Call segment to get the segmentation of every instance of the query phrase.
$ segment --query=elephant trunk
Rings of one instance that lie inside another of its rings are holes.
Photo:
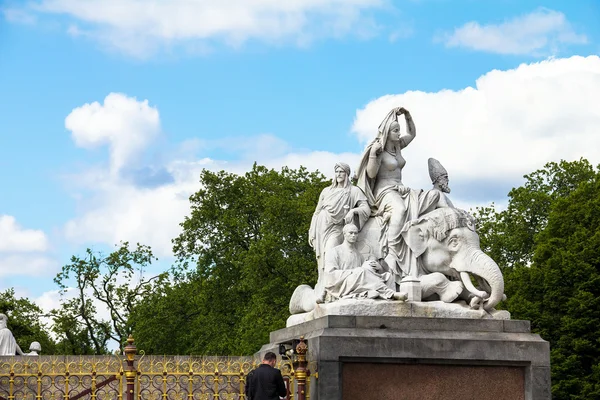
[[[470,249],[462,260],[461,265],[457,265],[456,270],[460,272],[461,279],[465,285],[465,288],[476,296],[486,299],[483,307],[487,312],[495,306],[503,299],[504,293],[504,282],[502,274],[497,264],[487,255],[479,249],[475,249]],[[491,289],[488,298],[487,293],[475,288],[470,279],[468,273],[474,274],[487,281]]]

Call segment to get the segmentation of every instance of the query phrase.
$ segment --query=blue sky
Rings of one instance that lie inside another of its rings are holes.
[[[196,189],[198,173],[202,167],[243,173],[255,161],[273,167],[305,165],[329,173],[338,158],[354,165],[385,113],[393,106],[404,106],[413,112],[419,136],[405,152],[407,185],[427,188],[426,158],[436,156],[449,169],[454,202],[464,207],[505,203],[507,190],[522,183],[522,175],[542,167],[546,161],[587,157],[594,164],[600,163],[599,112],[600,96],[600,2],[594,0],[566,1],[323,0],[257,1],[65,0],[9,1],[0,2],[0,178],[3,188],[0,206],[0,288],[13,287],[48,307],[55,303],[53,276],[72,254],[83,254],[85,248],[108,249],[120,240],[151,244],[167,266],[170,244],[187,209],[186,197]]]

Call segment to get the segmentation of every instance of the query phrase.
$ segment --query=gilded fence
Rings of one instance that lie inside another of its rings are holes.
[[[70,400],[87,399],[108,400],[123,399],[123,365],[120,358],[112,356],[92,357],[71,357],[44,356],[40,357],[3,357],[4,361],[0,362],[0,400],[51,400],[66,399]]]
[[[252,357],[232,357],[152,356],[139,355],[131,337],[125,349],[125,359],[118,356],[91,356],[71,357],[67,356],[3,357],[0,361],[0,400],[76,400],[81,399],[104,400],[245,400],[244,387],[248,373],[258,366],[259,360]],[[308,371],[306,359],[306,343],[302,339],[292,359],[285,357],[277,363],[288,388],[287,400],[308,400],[310,380],[317,375]]]

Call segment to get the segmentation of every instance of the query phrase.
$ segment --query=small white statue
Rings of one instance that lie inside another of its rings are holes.
[[[7,323],[8,317],[4,314],[0,314],[0,355],[6,355],[13,356],[17,354],[24,355],[23,351],[21,349],[17,343],[11,331],[7,327]]]
[[[30,352],[25,355],[29,356],[39,356],[39,354],[41,351],[41,346],[39,342],[33,341],[35,342],[32,342],[29,348],[29,350]]]

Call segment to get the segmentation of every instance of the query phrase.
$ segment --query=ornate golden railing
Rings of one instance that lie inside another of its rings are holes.
[[[31,400],[44,399],[52,400],[57,399],[75,400],[84,398],[88,399],[107,400],[123,399],[123,367],[120,358],[108,356],[98,357],[89,356],[85,357],[66,357],[45,356],[41,357],[7,357],[0,361],[0,400]]]
[[[115,356],[91,356],[71,357],[67,356],[3,357],[0,361],[0,400],[76,400],[80,399],[103,400],[245,400],[244,387],[249,372],[258,366],[259,361],[253,357],[152,356],[138,355],[132,337],[125,348],[125,359]],[[301,340],[295,360],[282,359],[277,366],[281,371],[288,388],[287,400],[309,400],[311,374],[307,367],[306,356],[306,343]]]
[[[159,400],[163,398],[182,400],[188,399],[207,400],[219,399],[228,400],[244,399],[244,387],[247,375],[256,365],[252,357],[232,357],[228,358],[212,357],[195,358],[191,357],[164,357],[142,356],[137,363],[137,376],[135,385],[137,389],[137,399],[150,400]]]

